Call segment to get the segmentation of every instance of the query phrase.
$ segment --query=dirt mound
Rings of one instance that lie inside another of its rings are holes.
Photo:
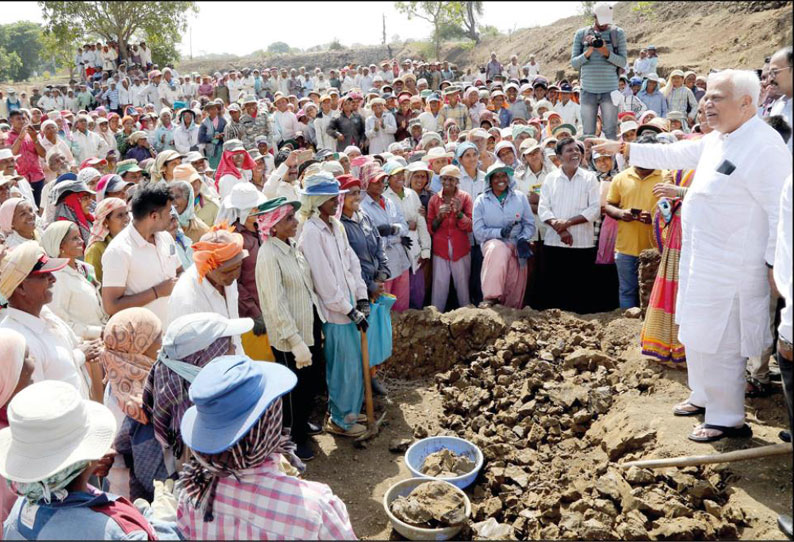
[[[464,536],[479,536],[484,521],[493,519],[490,525],[519,539],[707,539],[736,538],[749,521],[727,484],[730,472],[721,466],[663,470],[619,469],[614,463],[632,460],[659,448],[657,423],[636,408],[637,397],[652,395],[665,372],[661,367],[623,358],[627,350],[635,348],[642,320],[623,318],[616,312],[585,319],[555,310],[545,312],[461,309],[444,315],[433,310],[411,311],[395,318],[395,359],[389,362],[389,373],[404,375],[426,374],[449,367],[434,378],[442,400],[441,428],[477,444],[487,460],[475,484],[467,490],[472,499],[473,513]],[[405,337],[415,337],[416,341],[401,342]]]
[[[400,314],[393,314],[394,343],[392,356],[384,365],[385,375],[409,380],[431,376],[448,369],[457,363],[475,361],[478,357],[490,355],[506,341],[510,341],[512,353],[526,358],[535,351],[546,358],[556,356],[565,344],[554,334],[563,329],[569,330],[571,335],[568,339],[571,344],[583,347],[600,348],[600,342],[605,332],[604,324],[621,317],[619,311],[578,318],[555,309],[539,312],[528,308],[517,310],[501,307],[489,309],[462,308],[442,314],[432,306],[421,311],[409,310]],[[621,346],[628,342],[627,337]]]

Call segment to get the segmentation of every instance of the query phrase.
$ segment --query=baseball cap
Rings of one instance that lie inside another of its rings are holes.
[[[606,2],[598,2],[593,8],[593,13],[597,20],[599,25],[609,25],[613,24],[613,9],[612,5]]]

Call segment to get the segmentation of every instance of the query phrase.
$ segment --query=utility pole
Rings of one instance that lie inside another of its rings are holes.
[[[385,13],[383,13],[382,16],[382,44],[386,46],[386,34],[385,17]]]
[[[189,26],[189,43],[190,55],[190,59],[193,60],[192,45],[192,26]]]

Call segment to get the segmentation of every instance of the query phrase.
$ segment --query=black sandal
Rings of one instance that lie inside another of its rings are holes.
[[[767,397],[773,394],[773,389],[770,383],[764,383],[752,377],[748,377],[747,379],[745,391],[745,396],[751,398],[758,398]]]
[[[752,437],[752,430],[749,425],[745,424],[740,427],[730,427],[707,424],[704,423],[694,429],[692,433],[688,437],[691,441],[702,443],[706,443],[718,441],[724,438],[748,438]],[[698,437],[694,435],[694,432],[700,429],[708,429],[720,431],[719,435],[708,437]]]
[[[695,407],[695,410],[688,410],[679,408],[681,404],[675,406],[672,413],[676,416],[693,416],[705,414],[705,407],[701,407],[693,404],[689,402],[686,402],[682,405],[687,406]]]

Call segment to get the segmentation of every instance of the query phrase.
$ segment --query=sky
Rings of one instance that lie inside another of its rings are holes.
[[[187,58],[191,53],[191,37],[193,56],[225,53],[237,55],[247,55],[279,40],[301,49],[329,43],[336,39],[347,47],[355,43],[367,45],[380,44],[382,35],[382,16],[386,14],[386,35],[390,42],[395,34],[401,39],[424,39],[430,36],[431,23],[418,19],[409,20],[394,9],[394,2],[209,2],[198,2],[200,13],[189,17],[189,31],[185,32],[179,50]],[[581,2],[515,2],[485,1],[482,24],[493,25],[503,32],[513,29],[544,25],[577,13]],[[22,20],[43,22],[40,10],[36,2],[4,1],[0,13],[0,25]],[[272,24],[274,15],[285,16],[285,24]],[[218,28],[232,30],[233,36],[223,31],[218,32]]]

